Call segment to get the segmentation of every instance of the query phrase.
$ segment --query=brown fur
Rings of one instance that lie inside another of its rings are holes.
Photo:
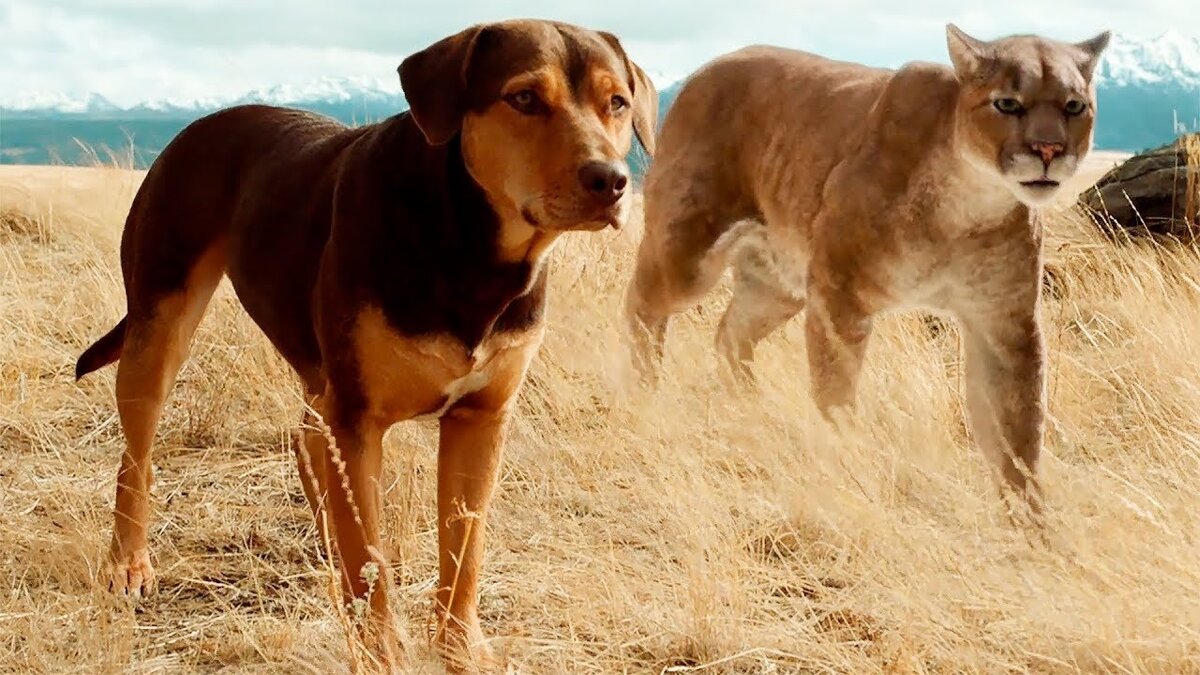
[[[954,68],[914,63],[892,72],[774,47],[749,47],[717,59],[690,77],[665,120],[645,190],[646,227],[627,301],[636,365],[648,380],[657,375],[670,315],[690,307],[714,286],[728,264],[734,266],[734,296],[718,330],[717,346],[741,381],[751,383],[750,361],[756,344],[806,307],[806,335],[814,399],[825,415],[852,405],[874,315],[915,306],[953,316],[963,328],[967,355],[967,404],[976,441],[1001,472],[1003,483],[1032,498],[1038,493],[1034,474],[1043,436],[1044,358],[1038,314],[1042,232],[1030,206],[1047,202],[1056,187],[1021,182],[1067,179],[1090,148],[1094,110],[1093,71],[1108,34],[1077,46],[1024,35],[983,43],[950,26],[946,32]],[[1022,114],[1002,113],[1000,97],[1017,99]]]
[[[614,36],[552,21],[513,21],[471,27],[405,59],[398,72],[412,110],[375,125],[352,129],[316,115],[266,106],[239,106],[202,118],[180,133],[151,168],[131,207],[120,250],[129,312],[111,332],[83,353],[76,368],[79,377],[119,358],[116,397],[128,443],[118,478],[110,574],[113,591],[138,597],[156,586],[147,537],[151,445],[160,414],[212,292],[226,272],[246,310],[302,378],[311,408],[294,443],[299,471],[314,514],[337,546],[347,601],[371,595],[365,636],[384,665],[397,665],[399,651],[388,601],[389,579],[378,531],[382,436],[391,424],[426,414],[441,418],[438,493],[440,564],[438,641],[453,669],[487,665],[492,658],[479,626],[476,605],[487,509],[497,476],[505,428],[526,371],[544,335],[546,255],[560,234],[621,225],[627,211],[628,170],[623,161],[635,132],[652,153],[657,94],[642,70],[631,63]],[[363,572],[371,561],[379,564],[379,579],[372,592]]]

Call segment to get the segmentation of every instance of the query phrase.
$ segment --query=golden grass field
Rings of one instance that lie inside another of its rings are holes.
[[[569,236],[554,253],[549,331],[520,401],[494,506],[481,600],[482,620],[513,673],[1200,673],[1200,274],[1198,250],[1104,241],[1080,215],[1063,210],[1048,217],[1047,258],[1055,267],[1060,295],[1043,306],[1050,357],[1049,398],[1055,425],[1042,466],[1050,513],[1044,542],[1011,527],[962,422],[960,349],[954,331],[931,335],[916,314],[886,317],[872,342],[859,396],[861,431],[838,436],[823,424],[810,401],[801,321],[794,321],[762,345],[756,366],[763,388],[758,399],[734,400],[722,390],[711,342],[727,288],[674,323],[668,346],[668,378],[655,394],[628,387],[621,341],[621,301],[640,227]],[[151,535],[162,586],[158,595],[135,609],[109,599],[100,581],[122,439],[113,401],[113,367],[75,384],[71,369],[80,350],[112,326],[125,310],[117,254],[122,221],[141,174],[115,169],[5,167],[0,175],[0,472],[0,672],[346,672],[348,645],[329,593],[330,577],[285,439],[301,415],[299,385],[223,284],[198,334],[160,429]],[[397,607],[415,672],[442,672],[427,643],[436,570],[434,509],[435,423],[406,423],[387,435],[385,532],[394,560]],[[1114,160],[1097,154],[1079,189]]]

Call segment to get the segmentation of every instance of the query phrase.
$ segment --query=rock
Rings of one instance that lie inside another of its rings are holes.
[[[1171,143],[1134,156],[1104,175],[1096,184],[1079,195],[1079,203],[1106,232],[1121,231],[1131,235],[1158,234],[1192,241],[1200,234],[1200,133],[1182,136]]]

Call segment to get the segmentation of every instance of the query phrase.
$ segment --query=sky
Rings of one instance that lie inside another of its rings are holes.
[[[985,40],[1011,33],[1037,33],[1061,39],[1081,40],[1107,29],[1134,36],[1153,37],[1171,28],[1200,36],[1200,3],[1189,0],[1011,0],[985,3],[944,0],[901,2],[894,0],[600,0],[527,0],[523,2],[476,0],[6,0],[0,3],[0,100],[19,93],[50,92],[74,95],[96,92],[123,106],[150,99],[187,100],[237,95],[256,88],[282,84],[299,84],[323,77],[366,77],[399,85],[394,70],[404,56],[475,23],[506,18],[551,18],[616,32],[635,61],[652,73],[660,87],[683,76],[708,59],[747,44],[764,43],[793,47],[881,66],[895,66],[910,60],[946,61],[944,27],[948,21]]]

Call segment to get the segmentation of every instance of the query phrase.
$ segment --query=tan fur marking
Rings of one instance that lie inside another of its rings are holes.
[[[364,642],[386,663],[394,663],[400,649],[394,617],[390,609],[387,591],[391,584],[391,571],[381,545],[379,530],[382,460],[382,438],[386,427],[367,419],[350,426],[332,426],[338,452],[326,452],[325,472],[328,477],[325,496],[325,506],[331,523],[341,567],[343,592],[348,598],[368,600],[370,609],[361,625]],[[377,577],[372,584],[367,566],[373,563]],[[327,392],[333,404],[333,392]]]
[[[468,395],[495,386],[494,379],[505,372],[508,360],[514,357],[520,359],[527,349],[537,349],[544,327],[540,326],[528,332],[491,335],[470,354],[457,340],[442,336],[414,338],[400,335],[389,326],[381,311],[371,307],[360,314],[355,329],[355,342],[362,373],[363,393],[368,404],[367,416],[386,425],[406,419],[439,417]]]
[[[439,569],[440,577],[437,599],[439,621],[435,639],[441,650],[455,660],[455,655],[469,654],[475,666],[486,666],[492,662],[491,650],[482,642],[483,634],[479,627],[477,603],[479,578],[483,562],[488,508],[498,476],[507,423],[528,368],[541,343],[544,328],[540,327],[526,333],[503,336],[487,348],[488,355],[483,359],[490,377],[486,386],[464,397],[441,418],[438,476]]]
[[[301,428],[292,441],[297,461],[298,472],[306,498],[314,515],[321,543],[328,540],[328,515],[324,507],[324,497],[328,488],[327,473],[326,469],[328,458],[328,440],[323,429],[317,426],[318,420],[314,415],[306,410],[302,417]],[[309,405],[323,421],[329,417],[325,395],[309,396]]]
[[[483,558],[485,517],[497,476],[506,423],[529,364],[542,342],[544,323],[526,332],[492,334],[469,354],[460,343],[445,337],[408,338],[393,331],[380,311],[373,308],[360,313],[355,329],[355,341],[362,372],[363,392],[367,400],[366,420],[352,437],[371,445],[393,421],[439,417],[441,428],[438,480],[441,585],[438,592],[440,622],[435,640],[447,658],[461,666],[468,659],[482,664],[491,661],[491,651],[482,641],[477,609],[478,581]],[[330,505],[338,528],[361,529],[345,507],[345,493],[335,481],[330,484]],[[378,470],[360,468],[360,460],[346,466],[349,474],[362,473],[356,484],[365,486]],[[375,518],[375,497],[356,497],[360,511],[366,503],[367,517]],[[386,598],[371,599],[385,615]],[[359,556],[352,563],[360,567],[371,559]],[[377,542],[362,543],[352,537],[356,546],[377,547]],[[392,630],[386,625],[380,628],[385,636]]]
[[[116,377],[116,398],[122,426],[127,442],[118,474],[114,514],[114,531],[109,553],[109,582],[111,590],[122,595],[140,596],[152,594],[156,588],[155,572],[150,559],[147,538],[149,515],[149,495],[152,481],[151,458],[153,441],[163,408],[178,372],[186,357],[192,336],[225,269],[226,249],[224,242],[218,242],[200,257],[190,273],[182,290],[157,301],[148,321],[130,323]]]
[[[502,98],[480,113],[468,113],[462,123],[462,146],[468,170],[483,188],[502,222],[501,247],[503,259],[510,261],[540,255],[561,231],[601,229],[611,224],[622,225],[629,213],[629,199],[624,197],[614,205],[600,204],[584,188],[578,177],[579,168],[591,161],[621,161],[632,145],[633,130],[629,114],[614,116],[611,111],[611,95],[628,91],[609,70],[593,65],[578,99],[560,68],[547,67],[513,78],[501,87],[506,96],[526,90],[534,92],[541,112],[523,113]]]

